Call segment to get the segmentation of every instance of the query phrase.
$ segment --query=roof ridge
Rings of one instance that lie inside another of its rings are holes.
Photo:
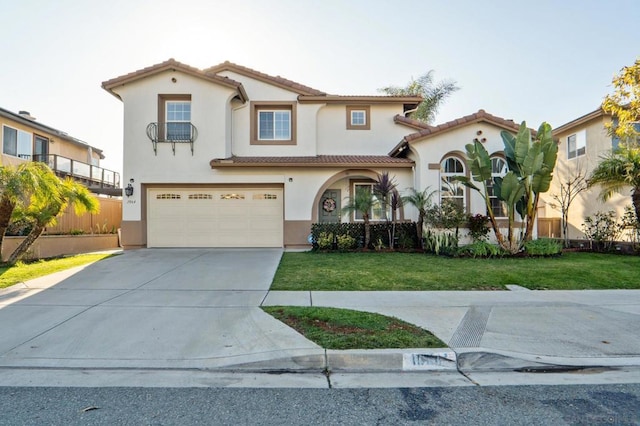
[[[280,76],[275,76],[241,65],[226,60],[222,63],[207,68],[202,71],[206,74],[218,75],[218,73],[227,70],[235,71],[245,75],[257,77],[257,78],[271,82],[286,88],[292,89],[301,94],[317,95],[319,96],[328,94],[327,93],[288,79]]]

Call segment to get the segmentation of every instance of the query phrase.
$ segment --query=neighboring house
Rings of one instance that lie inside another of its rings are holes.
[[[120,186],[120,178],[119,173],[99,167],[100,160],[104,158],[102,150],[94,147],[61,131],[39,122],[26,111],[16,113],[0,108],[0,142],[2,146],[0,165],[16,165],[30,161],[44,162],[60,177],[71,177],[85,184],[92,192],[111,195],[123,195]]]
[[[406,117],[422,100],[416,96],[337,96],[228,62],[202,70],[171,60],[106,81],[101,86],[124,103],[124,180],[131,184],[133,191],[123,204],[122,240],[124,247],[280,247],[307,246],[312,222],[350,222],[362,220],[359,214],[340,214],[345,199],[354,194],[357,188],[370,187],[379,174],[386,171],[394,177],[401,192],[410,187],[440,189],[441,179],[449,180],[457,174],[470,175],[464,159],[464,146],[475,138],[484,142],[494,158],[495,174],[505,173],[500,130],[517,131],[518,125],[482,111],[439,126],[429,126]],[[456,199],[469,211],[485,213],[482,197],[456,185],[441,192],[441,196]],[[408,207],[399,211],[399,220],[416,219],[417,213]],[[381,219],[371,212],[374,220]]]
[[[560,185],[565,184],[579,173],[587,178],[603,157],[617,147],[618,139],[608,135],[605,125],[611,122],[611,116],[599,108],[591,112],[560,126],[553,130],[553,134],[559,145],[557,164],[550,190],[542,196],[539,206],[539,213],[541,218],[561,218],[560,204],[552,198],[552,194],[560,194]],[[581,239],[585,237],[582,228],[585,217],[593,215],[597,212],[615,211],[619,219],[624,213],[624,207],[631,204],[630,193],[624,194],[615,194],[605,203],[599,198],[600,187],[596,186],[579,194],[570,206],[568,220],[569,226],[568,230],[569,238],[574,239]]]

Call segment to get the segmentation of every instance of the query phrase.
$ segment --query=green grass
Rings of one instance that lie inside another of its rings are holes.
[[[272,285],[271,290],[305,290],[372,291],[417,290],[427,291],[440,290],[495,290],[504,289],[506,284],[515,284],[532,289],[640,289],[640,257],[578,252],[569,252],[557,257],[535,258],[502,258],[492,259],[450,258],[414,253],[378,253],[374,252],[336,253],[284,253]]]
[[[374,349],[397,348],[445,348],[445,344],[428,331],[395,318],[373,313],[333,308],[309,307],[293,307],[276,306],[272,307],[263,307],[263,310],[293,328],[318,345],[326,349]]]
[[[0,267],[0,288],[5,288],[15,284],[63,270],[101,260],[112,255],[108,254],[83,254],[74,256],[47,260],[43,260],[27,263],[19,263],[13,266],[8,266]]]

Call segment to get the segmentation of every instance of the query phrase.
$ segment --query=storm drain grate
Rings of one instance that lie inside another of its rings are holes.
[[[492,307],[485,307],[471,306],[466,313],[459,326],[456,330],[449,343],[450,347],[464,348],[467,347],[479,347],[484,332],[486,328],[490,313],[491,313]]]

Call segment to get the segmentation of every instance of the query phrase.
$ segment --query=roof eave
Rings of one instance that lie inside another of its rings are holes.
[[[610,114],[604,112],[601,107],[600,107],[595,110],[564,124],[553,130],[554,134],[558,133],[562,133],[572,128],[583,124],[599,117],[609,116]]]
[[[423,98],[414,96],[409,97],[377,96],[352,96],[330,95],[298,95],[298,101],[303,104],[308,103],[346,104],[386,104],[390,103],[397,104],[419,104]]]

